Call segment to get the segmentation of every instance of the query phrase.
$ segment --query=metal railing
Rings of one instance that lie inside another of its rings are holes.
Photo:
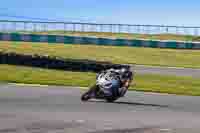
[[[49,32],[53,31],[62,32],[90,32],[100,32],[121,33],[126,33],[147,34],[171,34],[186,35],[190,35],[199,36],[200,34],[200,27],[195,27],[177,26],[157,25],[140,25],[120,24],[108,24],[88,23],[84,23],[64,22],[51,22],[31,21],[16,21],[0,20],[0,32]]]

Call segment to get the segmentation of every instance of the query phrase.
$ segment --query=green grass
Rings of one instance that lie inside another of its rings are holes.
[[[52,70],[36,68],[19,66],[1,64],[0,67],[0,81],[6,83],[4,82],[21,83],[33,84],[52,85],[57,85],[76,86],[87,87],[92,85],[95,81],[95,73],[73,72],[64,71]],[[188,77],[176,77],[172,76],[150,75],[144,75],[136,74],[135,80],[136,86],[131,85],[130,90],[144,91],[153,92],[167,93],[174,94],[178,94],[199,96],[200,94],[200,87],[199,89],[200,83],[200,79],[196,79]]]
[[[151,34],[153,35],[145,34],[137,34],[123,33],[119,33],[101,32],[72,32],[66,31],[68,32],[60,31],[55,31],[51,30],[53,31],[43,32],[18,32],[20,33],[24,33],[41,34],[59,35],[80,36],[84,36],[88,37],[93,36],[98,37],[113,38],[117,38],[134,39],[143,39],[160,40],[170,40],[187,41],[200,41],[200,36],[185,35],[167,34]]]
[[[5,82],[21,83],[36,84],[58,85],[75,86],[81,86],[85,87],[90,85],[95,78],[95,73],[78,72],[62,71],[56,70],[52,70],[37,68],[27,67],[10,65],[2,64],[0,66],[0,81]]]
[[[108,61],[113,63],[132,64],[144,65],[161,66],[183,67],[192,68],[200,68],[200,51],[196,50],[189,50],[167,49],[162,49],[146,48],[128,47],[106,46],[88,45],[68,44],[62,45],[64,44],[54,44],[42,43],[20,42],[10,42],[0,41],[0,51],[11,52],[15,52],[21,54],[26,54],[33,55],[31,54],[47,55],[65,58],[80,59],[87,59],[101,61]]]

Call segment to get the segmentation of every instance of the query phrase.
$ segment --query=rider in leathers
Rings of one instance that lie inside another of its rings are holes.
[[[118,69],[113,69],[113,68],[100,72],[103,73],[101,72],[105,73],[111,71],[115,72],[115,73],[120,75],[120,77],[121,85],[119,89],[118,87],[118,97],[124,97],[124,96],[128,89],[133,79],[133,73],[130,69],[132,68],[129,67],[125,67]],[[97,77],[99,75],[98,73]]]

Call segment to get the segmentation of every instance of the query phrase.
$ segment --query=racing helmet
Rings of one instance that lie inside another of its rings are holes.
[[[124,67],[123,66],[120,70],[121,73],[128,73],[130,70],[130,68]]]

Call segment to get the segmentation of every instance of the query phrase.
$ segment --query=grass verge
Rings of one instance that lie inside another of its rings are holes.
[[[164,66],[179,67],[196,68],[200,68],[200,52],[197,50],[189,50],[167,49],[141,48],[133,47],[129,47],[107,46],[87,45],[83,45],[73,44],[75,45],[67,44],[53,44],[43,43],[21,42],[14,42],[0,41],[0,51],[11,52],[15,52],[19,54],[27,54],[31,55],[36,54],[43,55],[47,55],[65,58],[80,59],[86,59],[100,61],[108,61],[113,63],[126,64],[150,65],[155,66]]]
[[[36,68],[19,66],[1,64],[0,67],[0,81],[2,82],[23,83],[32,84],[53,85],[77,86],[86,87],[91,86],[95,81],[95,73],[75,72],[52,70]],[[199,96],[200,94],[200,87],[199,89],[200,83],[200,79],[196,79],[189,77],[181,77],[167,76],[157,75],[143,74],[145,75],[136,74],[135,80],[136,84],[136,86],[131,85],[130,90],[145,91],[151,92],[168,93],[173,94],[190,95]]]

